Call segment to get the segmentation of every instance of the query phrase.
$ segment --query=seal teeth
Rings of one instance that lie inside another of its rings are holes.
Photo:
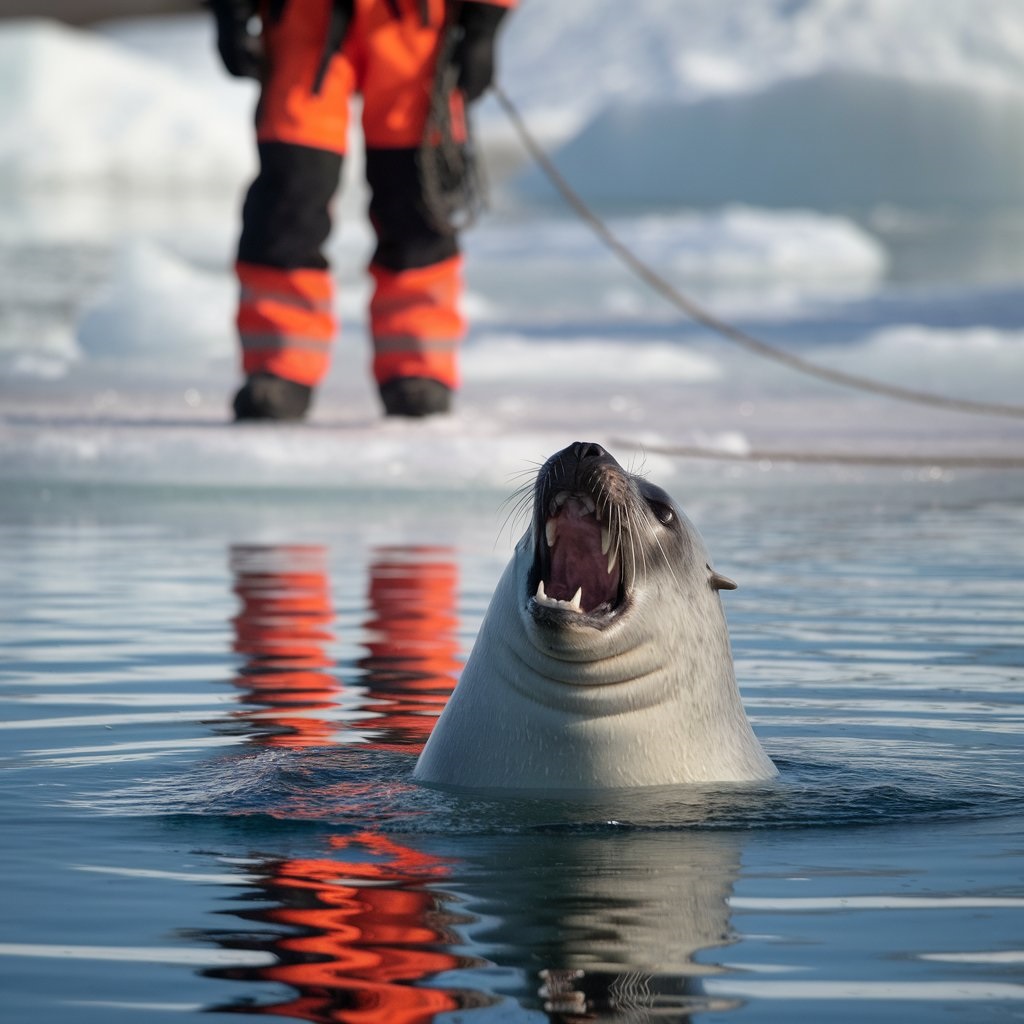
[[[578,588],[572,599],[568,601],[547,597],[544,581],[540,579],[534,599],[537,603],[547,607],[558,608],[579,613],[583,613],[582,602],[582,586]]]
[[[557,519],[551,518],[546,521],[545,530],[546,541],[549,548],[554,548],[557,537]]]
[[[618,546],[612,544],[612,540],[610,531],[607,527],[603,527],[601,534],[601,550],[602,554],[607,556],[607,574],[611,576],[616,565],[618,556]]]

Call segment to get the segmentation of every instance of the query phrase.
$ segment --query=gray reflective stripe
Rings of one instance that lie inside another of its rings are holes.
[[[262,301],[267,301],[305,311],[319,313],[333,314],[333,300],[329,298],[325,299],[320,299],[293,294],[254,289],[250,287],[242,286],[240,293],[240,304],[255,304]]]
[[[378,354],[432,352],[457,350],[461,344],[460,339],[445,339],[419,338],[408,336],[393,336],[381,337],[374,337],[374,348]]]
[[[240,338],[243,350],[249,352],[259,352],[293,350],[315,351],[321,352],[331,345],[332,339],[328,338],[321,339],[291,335],[281,335],[266,333],[241,333]]]

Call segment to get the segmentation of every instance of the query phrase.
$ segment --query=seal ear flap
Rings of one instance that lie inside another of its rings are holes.
[[[708,565],[706,566],[711,574],[709,582],[711,586],[715,591],[726,590],[735,590],[739,587],[735,581],[717,572]]]

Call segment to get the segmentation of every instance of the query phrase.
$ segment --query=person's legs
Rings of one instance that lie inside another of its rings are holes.
[[[418,161],[444,22],[443,0],[431,0],[425,20],[419,4],[403,4],[398,18],[388,0],[368,0],[357,7],[360,12],[360,85],[364,98],[363,125],[366,142],[366,174],[372,193],[369,215],[378,241],[369,268],[374,284],[369,317],[374,348],[373,370],[388,414],[419,415],[446,411],[459,382],[457,352],[466,328],[459,306],[462,288],[461,263],[456,235],[438,230],[426,215]]]
[[[462,261],[454,235],[440,235],[425,222],[421,207],[415,152],[407,149],[367,150],[367,176],[373,190],[370,216],[379,240],[369,268],[375,285],[369,314],[374,348],[373,372],[388,411],[402,413],[402,395],[421,395],[426,403],[423,413],[446,411],[451,393],[459,386],[457,353],[466,328],[460,309]],[[444,389],[400,383],[412,379],[437,381]],[[432,393],[436,396],[432,403],[425,397]]]
[[[264,35],[268,67],[256,120],[261,170],[249,190],[243,210],[243,225],[236,267],[240,288],[237,322],[247,382],[234,400],[237,418],[301,418],[307,410],[312,390],[326,374],[336,323],[333,311],[333,284],[322,248],[331,228],[328,205],[336,189],[346,145],[348,102],[355,81],[352,66],[342,54],[334,56],[318,89],[315,79],[322,60],[332,0],[288,0],[281,18],[266,25]]]
[[[326,203],[336,188],[341,156],[286,143],[260,143],[261,169],[246,198],[236,271],[240,286],[237,323],[242,350],[242,365],[248,379],[234,404],[237,418],[301,418],[307,410],[313,389],[327,372],[330,346],[336,329],[333,307],[333,288],[327,262],[319,250],[330,229]]]

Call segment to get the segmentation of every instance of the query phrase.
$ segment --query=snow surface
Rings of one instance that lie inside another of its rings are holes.
[[[767,448],[946,453],[1024,451],[1021,421],[942,413],[843,391],[751,358],[688,322],[621,267],[580,223],[561,209],[534,203],[545,192],[511,147],[509,127],[491,100],[477,113],[480,138],[497,178],[491,214],[465,238],[472,333],[462,356],[465,384],[455,417],[424,423],[382,422],[368,372],[366,259],[372,248],[358,158],[350,160],[330,248],[343,331],[309,425],[225,427],[229,397],[238,380],[232,322],[236,286],[230,270],[242,191],[252,171],[252,84],[229,79],[218,67],[207,17],[112,23],[95,33],[35,21],[0,25],[0,396],[0,480],[507,490],[518,473],[580,436],[603,441],[626,461],[642,458],[640,447],[682,442],[738,455]],[[532,124],[627,244],[688,293],[767,340],[829,365],[909,386],[1019,403],[1024,393],[1024,184],[1024,8],[1015,0],[640,0],[626,11],[612,0],[525,0],[503,35],[502,78]],[[647,454],[651,473],[693,473],[695,464]],[[765,460],[727,472],[769,472]]]

